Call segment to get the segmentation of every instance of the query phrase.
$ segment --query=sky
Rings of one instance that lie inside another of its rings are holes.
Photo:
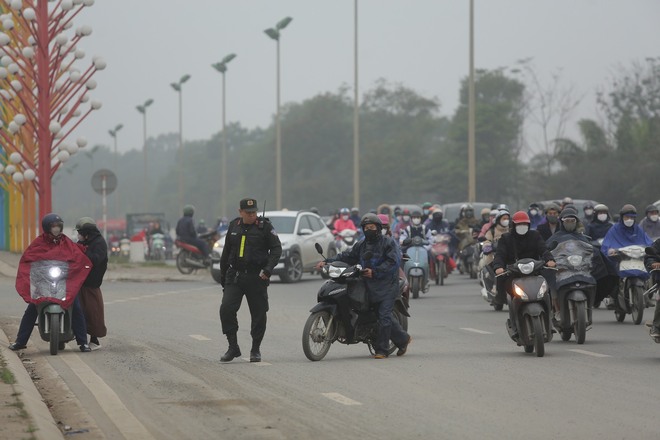
[[[80,65],[85,66],[91,56],[102,56],[109,66],[95,76],[98,86],[91,96],[104,104],[81,125],[76,135],[86,137],[91,144],[113,145],[108,130],[120,123],[124,126],[117,135],[119,151],[142,148],[142,116],[135,107],[150,98],[155,102],[147,111],[147,136],[178,132],[178,95],[169,85],[188,73],[192,77],[183,86],[183,136],[185,140],[207,139],[222,128],[222,75],[210,66],[232,52],[236,54],[226,73],[226,120],[249,128],[269,126],[276,111],[276,43],[263,32],[288,15],[294,20],[283,30],[280,43],[281,79],[281,103],[299,102],[324,92],[336,92],[343,84],[353,88],[354,69],[354,0],[98,0],[75,18],[74,26],[91,25],[94,33],[78,45],[89,55]],[[549,82],[552,73],[561,69],[563,82],[585,98],[574,117],[596,117],[595,90],[609,84],[618,67],[660,55],[660,0],[475,0],[475,68],[491,69],[515,65],[516,60],[531,57],[541,79]],[[468,74],[469,0],[358,0],[359,84],[360,94],[371,88],[379,78],[404,85],[425,96],[439,99],[442,115],[451,116],[458,105],[459,83]]]

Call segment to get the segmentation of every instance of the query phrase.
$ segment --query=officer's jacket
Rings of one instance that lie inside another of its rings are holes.
[[[365,268],[369,268],[373,270],[373,279],[365,278],[366,284],[368,288],[370,302],[377,303],[389,298],[395,298],[399,291],[398,274],[400,262],[400,251],[395,241],[390,237],[381,235],[375,243],[368,242],[364,239],[355,244],[352,249],[343,252],[339,254],[333,259],[328,259],[328,262],[337,261],[341,261],[351,265],[360,264]],[[371,259],[367,260],[365,258],[367,251],[372,253]]]
[[[240,217],[233,220],[230,224],[225,239],[225,243],[221,259],[221,274],[223,278],[230,266],[235,270],[257,272],[263,270],[270,274],[279,261],[282,251],[281,243],[277,234],[270,222],[260,217],[253,225],[245,225]]]

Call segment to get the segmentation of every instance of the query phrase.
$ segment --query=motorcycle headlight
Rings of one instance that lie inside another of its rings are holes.
[[[51,267],[50,269],[49,267],[48,273],[51,278],[51,279],[56,280],[60,278],[62,274],[62,270],[58,267]]]
[[[330,278],[336,278],[340,277],[344,270],[344,268],[332,266],[331,264],[328,269],[328,274]]]
[[[519,286],[514,284],[513,286],[514,294],[520,298],[527,301],[528,297],[524,290]]]
[[[528,263],[522,263],[518,264],[518,268],[521,273],[525,275],[528,275],[532,273],[534,269],[534,265],[533,261]]]
[[[544,297],[544,296],[548,289],[548,285],[546,281],[544,281],[541,286],[538,293],[538,297],[540,298]]]
[[[582,263],[583,257],[580,255],[571,255],[567,257],[568,263],[575,267],[579,267]]]

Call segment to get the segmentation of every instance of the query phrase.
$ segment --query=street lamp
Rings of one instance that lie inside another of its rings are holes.
[[[281,179],[281,140],[280,117],[280,40],[281,30],[285,28],[293,19],[290,17],[286,17],[277,23],[275,28],[269,28],[264,31],[270,38],[276,41],[277,52],[276,55],[276,105],[277,109],[276,116],[276,209],[282,209],[282,199],[281,188],[282,184]]]
[[[178,158],[177,162],[180,164],[182,160],[183,156],[183,151],[182,117],[182,85],[190,79],[190,75],[186,74],[181,77],[179,81],[175,83],[171,83],[171,87],[178,93],[179,97],[179,141]],[[180,206],[183,206],[183,167],[179,165],[178,169],[179,179],[179,200]]]
[[[359,209],[360,205],[360,190],[359,167],[359,101],[358,78],[358,0],[354,0],[354,128],[353,168],[354,194],[354,204],[352,205]]]
[[[476,202],[476,162],[475,139],[475,100],[474,55],[474,0],[470,0],[469,25],[469,69],[468,102],[468,201],[472,203]]]
[[[144,177],[144,206],[145,210],[148,210],[148,171],[147,148],[147,126],[146,113],[149,106],[153,104],[153,99],[148,99],[141,105],[136,106],[137,111],[142,114],[143,118],[143,141]]]
[[[225,216],[227,213],[226,207],[227,193],[227,181],[226,177],[227,169],[227,139],[226,135],[225,104],[225,74],[227,70],[227,64],[237,56],[232,53],[223,58],[221,62],[213,64],[212,67],[222,74],[222,139],[221,176],[221,186],[222,190],[221,197],[221,215]]]
[[[118,167],[117,163],[118,159],[117,136],[117,133],[123,128],[123,124],[117,124],[114,129],[110,129],[108,132],[113,139],[114,143],[114,161],[113,170],[116,176],[118,173]],[[116,195],[115,200],[115,216],[118,216],[119,212],[119,206],[118,195]]]

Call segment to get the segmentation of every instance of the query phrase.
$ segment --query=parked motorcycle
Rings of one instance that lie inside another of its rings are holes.
[[[450,264],[450,245],[452,238],[450,234],[444,233],[435,233],[431,251],[434,258],[433,264],[431,267],[431,273],[436,285],[444,285],[444,280],[448,276]]]
[[[179,240],[177,236],[175,243],[179,250],[176,260],[176,265],[179,272],[186,275],[191,273],[195,270],[208,268],[209,264],[205,260],[204,256],[201,251],[197,247]],[[206,241],[209,249],[213,249],[213,244],[217,241],[219,234],[213,230],[198,236],[198,238]]]
[[[38,327],[40,336],[44,341],[49,342],[51,355],[57,355],[58,351],[64,349],[66,343],[74,339],[71,321],[71,313],[69,309],[64,309],[60,303],[44,301],[37,305],[38,315]],[[31,296],[35,299],[46,297],[64,301],[66,297],[66,281],[68,274],[68,265],[65,261],[49,260],[45,260],[32,263],[30,274],[30,283],[32,291]]]
[[[337,342],[349,345],[359,343],[366,343],[371,354],[375,354],[375,346],[378,335],[378,312],[370,307],[366,285],[362,277],[362,266],[358,264],[351,266],[345,263],[336,261],[326,265],[321,269],[327,272],[329,279],[322,285],[317,294],[318,304],[311,309],[310,314],[304,326],[302,337],[303,350],[307,358],[312,361],[320,361],[326,356],[332,343]],[[408,313],[401,297],[396,300],[392,316],[406,329]],[[390,342],[388,354],[394,353],[396,346]],[[322,255],[322,246],[315,244],[317,251]]]
[[[510,274],[513,278],[511,285],[512,295],[508,295],[509,299],[509,309],[513,308],[513,314],[518,332],[518,336],[514,335],[510,319],[507,319],[507,330],[510,337],[519,346],[523,346],[526,353],[536,352],[537,357],[543,357],[545,352],[544,343],[552,341],[552,330],[550,321],[551,303],[548,284],[545,279],[540,273],[546,265],[543,261],[526,258],[521,259],[506,267],[506,271],[501,275]]]
[[[335,246],[338,254],[345,251],[350,250],[353,246],[358,240],[358,231],[349,229],[345,229],[335,234]]]
[[[592,326],[592,308],[596,292],[596,281],[591,274],[592,259],[594,251],[592,244],[579,240],[571,239],[560,242],[552,251],[557,267],[556,281],[557,297],[560,309],[560,320],[552,320],[563,341],[568,341],[574,333],[578,345],[585,342],[586,332]]]
[[[644,296],[645,288],[645,282],[649,275],[645,268],[643,260],[645,253],[645,247],[640,245],[631,245],[616,250],[615,256],[619,258],[618,265],[618,272],[628,272],[629,275],[620,278],[619,285],[619,292],[614,305],[615,307],[614,313],[618,322],[623,322],[627,313],[631,315],[634,324],[638,325],[642,322],[644,310],[646,306],[646,300]]]
[[[403,245],[408,258],[405,262],[404,267],[404,271],[407,277],[413,299],[417,299],[421,290],[424,293],[428,292],[429,286],[429,263],[428,252],[424,246],[429,242],[420,237],[414,237],[411,239],[409,238],[404,241]]]

